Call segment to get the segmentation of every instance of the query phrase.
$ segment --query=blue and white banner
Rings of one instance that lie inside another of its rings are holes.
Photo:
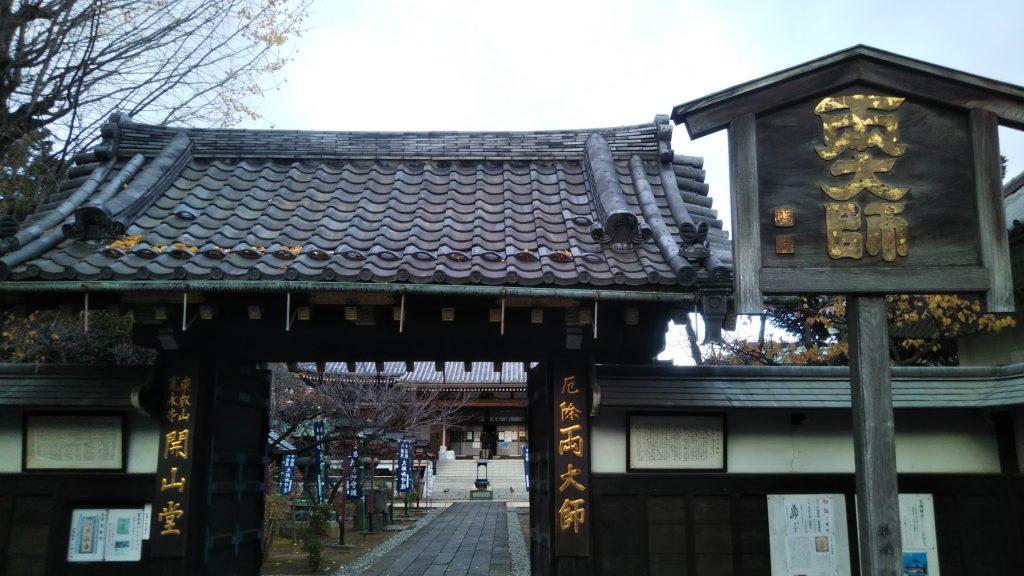
[[[295,460],[296,456],[293,454],[283,456],[280,480],[279,494],[283,496],[291,495],[295,465]]]
[[[347,498],[362,498],[362,491],[360,457],[358,448],[353,447],[347,459],[347,474],[345,482],[345,493]]]
[[[324,501],[325,493],[325,488],[324,484],[325,476],[324,472],[326,467],[324,466],[325,460],[324,447],[322,441],[324,434],[324,424],[321,420],[314,423],[314,440],[315,444],[314,457],[314,473],[317,475],[316,480],[316,503],[320,503]]]
[[[411,443],[407,441],[400,441],[399,446],[398,466],[396,472],[398,481],[397,490],[400,493],[406,493],[413,490],[413,469],[411,453]]]
[[[529,456],[528,445],[523,445],[523,458],[524,464],[525,482],[525,486],[528,492],[530,487],[529,470]]]

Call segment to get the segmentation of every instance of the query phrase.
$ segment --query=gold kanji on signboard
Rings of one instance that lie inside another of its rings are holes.
[[[165,435],[165,440],[163,454],[165,460],[170,456],[175,456],[182,459],[188,459],[188,443],[189,431],[187,430],[171,431]]]
[[[880,255],[885,262],[893,262],[897,256],[906,256],[908,252],[908,228],[906,220],[900,216],[907,204],[901,201],[910,188],[894,186],[879,179],[878,174],[886,174],[892,170],[896,160],[906,152],[906,145],[900,142],[899,121],[894,112],[906,101],[902,97],[857,94],[845,96],[826,97],[816,105],[814,112],[822,121],[824,146],[815,149],[822,160],[833,160],[829,173],[834,177],[853,176],[842,184],[821,184],[821,189],[832,202],[825,203],[827,252],[832,259],[848,258],[861,259],[865,248],[870,256]],[[851,201],[864,190],[885,201],[870,203],[862,209],[860,205]],[[867,237],[866,242],[862,231],[862,217],[867,220]]]
[[[559,454],[561,455],[570,452],[578,456],[583,456],[583,438],[575,433],[582,428],[579,423],[565,428],[560,428],[560,433],[565,437],[559,440]]]
[[[561,402],[559,405],[561,413],[561,421],[574,420],[578,420],[582,412],[571,402]]]
[[[575,480],[575,477],[582,474],[582,470],[569,463],[567,465],[566,472],[559,475],[563,482],[557,491],[562,492],[570,488],[573,488],[584,493],[586,489],[584,485]]]
[[[176,523],[184,514],[180,504],[170,500],[167,505],[157,514],[158,521],[164,525],[160,532],[161,535],[179,534],[182,532],[176,527]]]
[[[184,493],[186,479],[183,475],[180,480],[177,478],[178,468],[176,467],[170,467],[170,479],[165,478],[161,478],[161,492],[170,489],[177,489],[180,493]]]
[[[586,511],[583,507],[584,499],[565,499],[558,511],[560,519],[560,527],[562,531],[566,531],[571,528],[574,533],[579,533],[579,526],[585,522]]]

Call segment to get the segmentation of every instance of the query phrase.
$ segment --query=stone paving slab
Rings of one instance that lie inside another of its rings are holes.
[[[509,553],[509,537],[506,506],[504,502],[462,502],[454,504],[434,517],[407,540],[359,572],[368,576],[511,576],[511,561]]]

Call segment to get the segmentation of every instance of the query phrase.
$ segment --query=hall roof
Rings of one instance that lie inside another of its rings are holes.
[[[1012,178],[1004,184],[1003,188],[1004,196],[1004,205],[1008,229],[1012,232],[1019,232],[1024,226],[1024,172],[1021,173]]]
[[[313,379],[321,378],[342,382],[355,380],[382,379],[399,382],[409,386],[441,387],[447,389],[495,390],[525,390],[527,382],[526,368],[522,362],[459,362],[401,362],[388,361],[379,363],[371,362],[326,362],[319,366],[313,363],[299,363],[296,368],[305,377]]]
[[[100,281],[126,287],[169,280],[179,289],[233,282],[239,285],[273,282],[460,284],[662,290],[690,292],[710,288],[726,292],[731,285],[731,249],[707,190],[701,159],[675,154],[670,146],[672,127],[666,115],[646,124],[605,129],[528,132],[310,132],[175,128],[140,124],[116,114],[102,129],[103,140],[94,150],[78,155],[63,189],[49,197],[16,234],[0,241],[0,279],[70,287]]]
[[[660,365],[634,366],[597,365],[595,375],[600,392],[598,409],[686,409],[695,410],[732,408],[789,410],[810,409],[850,409],[850,367],[818,366],[703,366],[687,367]],[[957,367],[935,367],[903,366],[893,367],[891,377],[893,406],[897,409],[931,409],[935,408],[992,409],[1024,405],[1024,363],[1003,366]]]

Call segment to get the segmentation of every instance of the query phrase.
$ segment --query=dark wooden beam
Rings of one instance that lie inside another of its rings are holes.
[[[467,299],[457,306],[454,321],[442,321],[440,311],[448,302],[443,299],[407,301],[406,313],[401,332],[389,306],[377,306],[369,309],[372,321],[346,321],[343,306],[315,306],[308,321],[291,323],[290,330],[286,330],[284,299],[266,295],[229,296],[208,294],[208,303],[219,308],[212,320],[193,322],[186,331],[181,331],[181,307],[167,304],[167,320],[135,325],[135,340],[142,346],[159,347],[158,334],[165,342],[171,337],[180,349],[221,351],[223,355],[240,354],[253,360],[282,361],[294,360],[369,361],[536,361],[552,351],[563,350],[576,345],[593,352],[600,361],[626,363],[650,362],[663,348],[670,308],[661,304],[610,302],[601,304],[598,337],[594,339],[592,330],[567,324],[566,309],[547,309],[543,323],[532,323],[532,308],[506,308],[505,333],[489,319],[493,301],[486,299]],[[256,304],[264,310],[260,320],[248,320],[247,309]],[[627,325],[624,320],[626,307],[636,309],[637,325]]]
[[[1013,285],[1008,236],[1005,231],[1006,223],[999,152],[998,119],[994,113],[979,109],[972,109],[970,115],[970,127],[973,158],[975,168],[974,177],[979,200],[978,213],[982,263],[988,270],[988,277],[991,284],[985,298],[986,312],[1014,312]]]
[[[991,413],[991,418],[995,426],[998,453],[1000,465],[1000,471],[1004,474],[1016,475],[1021,472],[1019,457],[1016,442],[1016,437],[1013,414],[1005,410]]]
[[[736,314],[762,314],[764,309],[759,272],[761,268],[760,239],[760,224],[759,220],[756,139],[756,122],[753,114],[745,114],[731,122],[728,134],[732,204],[732,220],[734,224],[734,274]]]

